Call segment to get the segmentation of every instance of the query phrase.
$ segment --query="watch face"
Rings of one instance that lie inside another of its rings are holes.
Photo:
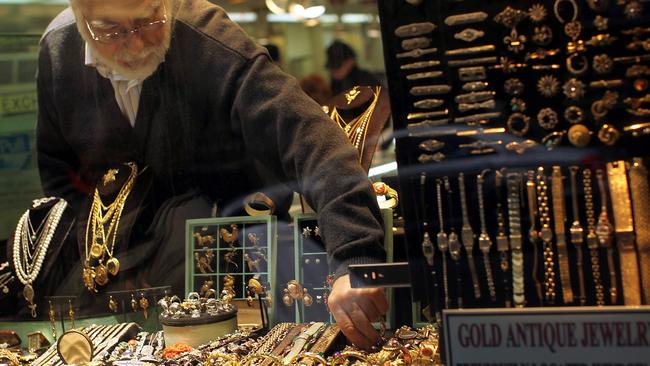
[[[550,228],[546,227],[545,227],[541,229],[540,235],[541,239],[546,242],[548,242],[552,240],[553,238],[553,234]]]
[[[488,235],[486,233],[482,233],[479,237],[478,241],[479,243],[479,248],[483,251],[485,252],[489,250],[492,244],[490,239]]]

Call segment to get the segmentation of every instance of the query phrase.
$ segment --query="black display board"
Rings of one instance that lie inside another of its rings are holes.
[[[396,140],[396,151],[400,181],[400,202],[403,210],[412,274],[414,300],[421,302],[423,308],[433,303],[424,319],[433,320],[435,312],[444,306],[441,253],[436,247],[433,267],[428,266],[422,251],[423,234],[427,230],[435,248],[439,229],[437,184],[440,179],[445,230],[449,234],[452,227],[460,237],[462,220],[457,174],[464,173],[469,219],[476,236],[480,231],[477,194],[477,176],[485,171],[484,189],[486,226],[493,244],[489,255],[496,288],[496,301],[488,296],[485,271],[477,241],[473,250],[482,297],[478,299],[474,296],[466,250],[462,248],[458,265],[447,256],[449,307],[456,308],[461,297],[463,307],[503,307],[510,296],[508,287],[511,273],[500,269],[501,259],[496,249],[498,202],[505,215],[506,235],[509,229],[506,184],[507,173],[519,173],[521,178],[521,208],[526,306],[550,305],[538,300],[532,277],[534,250],[528,239],[529,222],[525,188],[528,172],[543,166],[549,179],[554,165],[562,168],[566,198],[566,228],[570,263],[577,263],[576,250],[569,241],[569,229],[573,220],[569,166],[578,166],[577,181],[581,224],[586,228],[583,176],[585,167],[591,170],[596,217],[599,213],[600,194],[595,173],[609,162],[647,156],[649,140],[643,129],[633,125],[650,121],[649,104],[647,100],[650,58],[650,4],[638,1],[568,0],[554,1],[395,0],[378,2]],[[582,255],[587,289],[585,305],[596,304],[589,253],[585,245]],[[574,293],[579,288],[577,266],[571,265]],[[502,188],[496,192],[495,171],[503,173]],[[606,250],[600,249],[600,263],[607,267]],[[603,285],[609,289],[607,270],[602,269]],[[550,30],[553,38],[547,42],[541,37]],[[543,278],[543,264],[539,264],[536,275]],[[553,305],[580,305],[578,300],[570,304],[557,301]],[[624,301],[619,293],[615,302],[607,300],[607,305]],[[452,193],[446,194],[444,177],[448,177],[448,187]],[[582,119],[577,122],[576,107],[582,112]],[[428,87],[429,95],[422,95],[422,87]],[[421,147],[423,142],[429,145],[427,151]],[[613,209],[608,201],[610,217]]]

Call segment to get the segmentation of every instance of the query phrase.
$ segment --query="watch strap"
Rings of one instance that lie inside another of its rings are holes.
[[[569,265],[569,259],[566,238],[566,231],[565,227],[566,219],[565,203],[563,178],[560,166],[554,166],[552,174],[552,188],[553,214],[555,227],[556,241],[560,279],[563,297],[563,302],[566,304],[572,303],[574,299],[573,291],[571,285],[571,279]]]
[[[631,165],[629,172],[630,185],[632,198],[634,221],[634,225],[639,258],[641,285],[644,305],[650,304],[650,200],[650,189],[648,181],[648,172],[641,158],[634,158]]]

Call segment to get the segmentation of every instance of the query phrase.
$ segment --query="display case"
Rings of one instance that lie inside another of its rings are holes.
[[[635,305],[648,304],[648,253],[650,244],[646,227],[648,196],[646,163],[650,113],[648,107],[648,47],[649,21],[647,5],[637,1],[419,1],[403,0],[379,3],[385,57],[397,144],[396,151],[400,181],[400,199],[403,210],[413,280],[414,324],[439,321],[442,308]]]
[[[186,276],[186,293],[197,292],[202,296],[211,288],[222,297],[230,292],[231,300],[238,301],[243,305],[250,295],[247,289],[250,280],[254,278],[268,289],[274,289],[276,280],[275,269],[277,265],[277,225],[275,216],[231,217],[186,220],[186,256],[185,260]],[[269,307],[269,319],[273,322],[273,307]]]

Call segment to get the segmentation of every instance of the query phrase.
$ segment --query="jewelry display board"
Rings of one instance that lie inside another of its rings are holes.
[[[379,3],[385,60],[397,143],[396,150],[400,179],[400,194],[412,271],[415,325],[438,320],[442,308],[634,305],[648,302],[649,283],[646,263],[649,242],[642,208],[648,205],[646,158],[650,127],[649,60],[650,12],[647,3],[634,0],[459,1],[445,0],[401,0]]]
[[[255,278],[271,292],[275,287],[275,277],[277,241],[277,224],[275,216],[257,216],[253,217],[235,217],[196,219],[186,220],[186,292],[197,292],[201,294],[212,288],[223,297],[224,290],[228,291],[232,290],[232,300],[244,300],[248,298],[247,286],[250,279]],[[274,305],[269,310],[269,318],[273,324]]]
[[[315,214],[299,214],[294,217],[295,263],[295,277],[312,298],[311,305],[307,306],[304,301],[297,301],[300,309],[296,308],[296,322],[310,322],[314,321],[335,322],[327,308],[326,301],[328,290],[327,283],[330,271],[327,261],[327,254],[320,236],[320,231]],[[386,261],[389,263],[393,261],[393,236],[392,232],[393,222],[393,209],[381,209],[384,226],[384,248],[386,252]],[[386,324],[390,329],[392,325],[392,319],[393,305],[387,316]],[[390,304],[393,304],[392,292],[389,288],[387,295]],[[287,284],[279,284],[283,287]]]

